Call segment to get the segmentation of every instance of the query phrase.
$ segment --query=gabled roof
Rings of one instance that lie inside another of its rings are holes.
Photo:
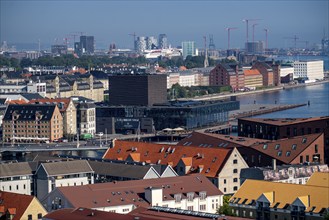
[[[128,156],[132,153],[139,153],[140,157],[140,162],[146,162],[156,164],[162,164],[176,166],[181,158],[189,157],[193,158],[193,168],[190,172],[198,172],[197,168],[200,165],[204,165],[204,169],[200,172],[209,177],[216,177],[223,167],[226,161],[230,155],[233,149],[211,148],[195,147],[174,145],[155,144],[151,143],[135,142],[116,140],[113,148],[109,148],[106,152],[103,157],[105,159],[116,159],[127,160]]]
[[[152,166],[148,165],[143,166],[137,165],[126,164],[118,163],[105,162],[93,161],[88,161],[92,169],[95,173],[95,174],[111,176],[117,177],[121,177],[135,179],[143,179],[147,173],[148,173]]]
[[[329,188],[329,172],[315,172],[310,178],[307,182],[306,185],[318,186],[327,187]]]
[[[25,99],[29,100],[43,98],[39,93],[21,93],[19,94],[25,98]]]
[[[45,105],[27,104],[23,104],[19,105],[15,104],[12,104],[8,106],[5,114],[3,120],[12,120],[12,114],[14,114],[18,115],[18,119],[16,119],[22,121],[27,121],[36,120],[36,116],[38,112],[41,116],[42,114],[41,121],[49,121],[53,115],[56,108],[57,108],[56,105]]]
[[[306,211],[310,211],[314,205],[315,209],[312,211],[315,213],[321,212],[322,208],[329,208],[329,187],[314,186],[308,185],[294,184],[274,182],[254,180],[247,179],[242,185],[238,191],[234,194],[230,200],[231,203],[239,204],[243,203],[247,205],[251,203],[253,200],[255,201],[263,194],[267,192],[273,192],[274,197],[270,207],[276,206],[277,208],[281,209],[287,204],[291,205],[298,197],[306,198],[304,197],[308,196],[311,206],[306,207]]]
[[[138,206],[148,207],[150,203],[144,199],[145,188],[151,187],[152,188],[159,188],[163,190],[163,200],[174,200],[173,195],[178,194],[186,195],[186,193],[193,192],[198,193],[202,191],[206,192],[208,196],[222,195],[219,189],[214,185],[203,175],[192,175],[188,176],[184,176],[161,178],[139,180],[123,181],[117,181],[106,183],[91,184],[87,185],[64,187],[58,187],[49,194],[60,192],[73,207],[82,207],[91,208],[106,207],[131,204]]]
[[[306,149],[316,140],[322,136],[323,136],[322,132],[321,134],[312,134],[301,136],[270,141],[262,142],[264,143],[256,143],[250,147],[258,151],[270,156],[287,164],[289,164],[300,154]]]
[[[324,116],[320,117],[304,118],[242,118],[237,120],[242,121],[246,121],[262,123],[272,125],[278,126],[282,126],[296,124],[309,122],[313,121],[324,120],[329,120],[329,116]]]
[[[87,161],[85,160],[75,160],[73,161],[59,161],[47,163],[42,163],[41,165],[44,169],[46,172],[48,176],[63,175],[73,174],[82,173],[92,173],[94,172]],[[38,171],[41,168],[39,167]]]
[[[16,213],[13,219],[14,220],[20,220],[22,216],[31,203],[34,197],[33,196],[20,194],[8,192],[0,191],[0,194],[1,206],[4,206],[4,210],[13,211],[17,212]],[[0,217],[2,220],[1,216]]]
[[[26,175],[33,175],[33,173],[36,169],[36,162],[21,162],[17,163],[6,163],[0,164],[0,177],[2,178],[6,177],[10,177]]]

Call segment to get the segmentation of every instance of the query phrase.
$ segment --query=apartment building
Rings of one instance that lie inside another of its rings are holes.
[[[35,175],[36,183],[35,188],[36,186],[36,195],[38,199],[42,199],[57,187],[68,186],[74,186],[92,184],[94,183],[94,178],[93,176],[94,172],[86,160],[77,160],[75,161],[61,161],[46,163],[41,163],[37,170]]]
[[[302,118],[279,118],[275,119],[265,118],[242,118],[238,119],[238,136],[258,138],[272,140],[286,138],[297,136],[302,136],[308,134],[320,133],[324,133],[323,138],[324,138],[325,162],[328,163],[329,159],[329,116],[322,116],[324,117]]]
[[[57,140],[63,137],[63,118],[60,112],[58,107],[55,105],[47,105],[25,104],[20,105],[14,104],[10,104],[7,108],[3,120],[3,140],[6,142],[33,142],[52,141]]]
[[[248,70],[244,70],[245,82],[245,87],[250,89],[254,90],[258,87],[262,87],[263,85],[263,77],[261,73],[256,69],[252,69]]]
[[[77,132],[77,111],[75,106],[73,102],[70,98],[55,98],[53,99],[34,99],[29,101],[29,104],[53,104],[57,105],[63,118],[63,136],[67,138],[73,138],[74,134],[75,136]]]
[[[236,148],[227,149],[219,148],[210,148],[202,146],[198,147],[187,146],[187,144],[183,145],[168,145],[148,143],[114,140],[112,148],[109,148],[102,158],[107,159],[115,159],[125,161],[132,161],[158,164],[171,165],[179,175],[197,174],[197,173],[205,175],[208,179],[224,193],[228,194],[236,192],[240,185],[239,182],[240,170],[243,168],[247,168],[248,166],[241,155]]]
[[[34,193],[34,171],[35,173],[37,167],[37,163],[35,162],[22,162],[18,163],[1,163],[0,166],[0,190],[2,191],[9,192],[13,192],[21,194],[29,195],[33,195]]]
[[[232,211],[239,217],[247,217],[257,219],[266,219],[273,220],[277,219],[298,220],[315,220],[324,219],[324,215],[328,214],[329,200],[329,189],[328,185],[329,177],[329,172],[324,173],[316,173],[312,175],[310,179],[305,185],[284,183],[264,181],[254,180],[246,180],[237,193],[234,194],[230,200],[230,206],[232,207]]]
[[[204,175],[196,175],[139,180],[125,181],[106,183],[101,183],[89,185],[66,187],[58,187],[42,200],[42,204],[45,204],[45,208],[50,211],[63,208],[73,208],[84,207],[104,211],[127,214],[138,207],[148,207],[157,206],[182,209],[182,210],[199,211],[211,213],[215,213],[218,207],[223,204],[223,193],[215,187]]]

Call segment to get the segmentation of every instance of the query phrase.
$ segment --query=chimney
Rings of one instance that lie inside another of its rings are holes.
[[[272,166],[273,170],[276,170],[277,169],[276,164],[276,159],[272,159]]]

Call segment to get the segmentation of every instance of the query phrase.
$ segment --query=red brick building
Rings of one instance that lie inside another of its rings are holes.
[[[218,64],[214,69],[210,71],[209,81],[209,85],[212,86],[231,86],[233,91],[237,91],[237,90],[245,87],[244,78],[244,74],[242,70],[239,66],[238,64]]]
[[[299,118],[277,119],[253,118],[244,118],[238,119],[238,136],[257,138],[272,140],[307,135],[305,134],[323,133],[324,142],[325,158],[327,164],[329,161],[329,116],[323,116],[325,117],[305,118]]]

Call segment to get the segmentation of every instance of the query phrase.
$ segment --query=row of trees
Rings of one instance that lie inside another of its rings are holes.
[[[120,64],[124,63],[130,65],[144,65],[149,64],[153,62],[157,62],[160,66],[165,68],[170,67],[174,68],[177,67],[184,66],[188,69],[204,66],[204,56],[188,56],[185,60],[181,57],[175,57],[171,59],[161,57],[157,60],[153,61],[147,60],[145,57],[141,56],[135,58],[120,56],[109,58],[111,57],[105,56],[82,56],[79,58],[71,54],[66,55],[58,56],[43,56],[33,60],[26,58],[19,60],[14,58],[10,58],[0,55],[0,66],[15,67],[16,69],[20,69],[34,65],[39,66],[76,66],[84,68],[95,67],[99,67],[105,64]],[[215,65],[215,61],[209,58],[209,66]]]
[[[168,99],[187,98],[192,98],[192,97],[205,95],[212,94],[227,92],[230,92],[231,90],[230,86],[197,86],[187,87],[183,87],[177,83],[175,84],[174,84],[168,92]]]

